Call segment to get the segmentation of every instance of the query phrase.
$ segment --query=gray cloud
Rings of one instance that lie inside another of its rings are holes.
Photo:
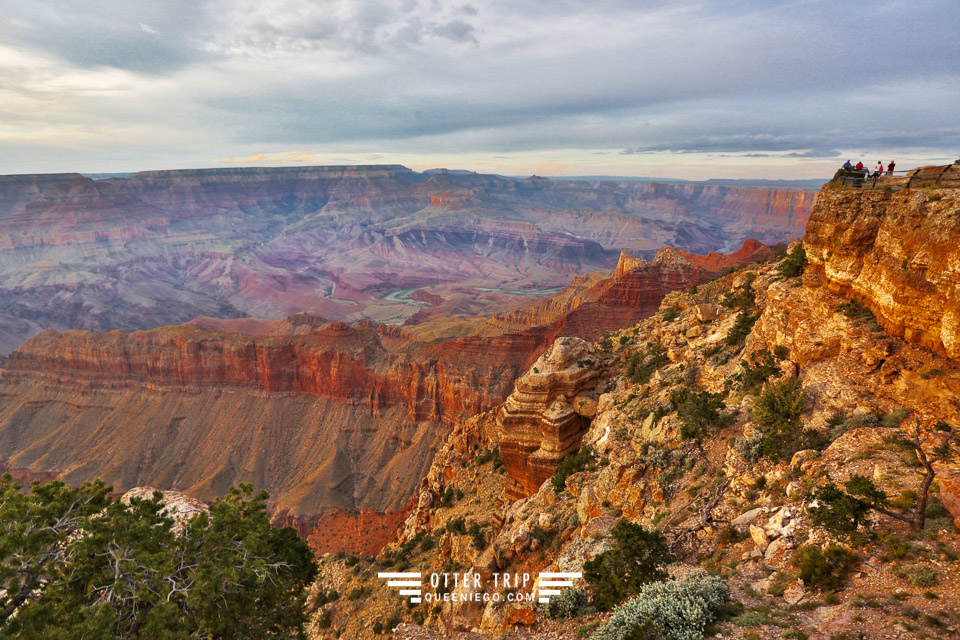
[[[722,3],[604,0],[586,5],[576,0],[449,3],[436,0],[208,0],[149,2],[141,0],[63,0],[14,5],[0,26],[0,45],[30,58],[0,67],[7,98],[0,98],[0,115],[15,131],[1,138],[0,169],[49,152],[66,159],[89,157],[93,165],[126,162],[139,152],[141,160],[218,157],[247,149],[350,148],[398,153],[495,153],[563,149],[608,150],[619,161],[666,154],[737,154],[746,158],[832,159],[851,150],[921,149],[952,156],[960,145],[955,106],[960,100],[960,50],[954,28],[955,0],[875,1],[866,10],[826,0]]]

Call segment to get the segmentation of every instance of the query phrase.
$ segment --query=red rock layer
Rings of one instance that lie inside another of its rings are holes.
[[[346,511],[322,521],[315,519],[335,508],[399,511],[424,473],[445,431],[459,420],[495,407],[506,398],[514,381],[559,335],[593,338],[653,313],[665,293],[701,282],[708,274],[667,249],[650,262],[622,256],[620,268],[610,278],[578,278],[579,297],[537,312],[543,324],[496,321],[501,331],[432,342],[408,344],[402,328],[366,322],[352,325],[299,313],[270,327],[257,324],[258,336],[216,332],[189,325],[133,332],[44,331],[10,355],[0,376],[0,451],[13,467],[54,472],[73,483],[102,475],[120,490],[141,484],[176,489],[207,501],[241,480],[270,490],[278,516],[326,545],[333,539],[319,531],[332,523],[361,532],[372,527],[370,539],[357,536],[354,550],[380,542],[380,528],[373,515]],[[564,453],[580,429],[566,421],[560,429],[567,440],[552,449]],[[386,531],[393,532],[393,515],[387,514]],[[233,321],[209,327],[237,328]]]
[[[696,255],[680,250],[676,250],[679,254],[693,264],[713,273],[721,272],[728,268],[759,261],[774,255],[778,251],[786,248],[786,244],[766,245],[751,237],[745,241],[740,249],[729,254],[724,254],[716,252],[711,252],[704,255]]]

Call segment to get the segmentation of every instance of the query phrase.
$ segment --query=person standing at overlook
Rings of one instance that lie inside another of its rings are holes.
[[[875,176],[878,176],[882,174],[884,169],[882,161],[877,161],[875,168]]]
[[[892,175],[894,171],[895,166],[895,162],[891,161],[888,165],[887,169],[888,171],[887,175]]]

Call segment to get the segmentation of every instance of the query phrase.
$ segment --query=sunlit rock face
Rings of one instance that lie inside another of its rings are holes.
[[[840,191],[826,187],[819,193],[803,243],[809,260],[823,276],[829,289],[860,301],[872,311],[881,325],[891,334],[944,353],[953,358],[960,358],[960,245],[956,240],[960,233],[960,192],[955,189],[908,189],[897,192],[878,191]]]

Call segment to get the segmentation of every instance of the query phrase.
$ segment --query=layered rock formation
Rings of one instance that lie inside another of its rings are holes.
[[[439,605],[402,613],[397,635],[408,638],[464,636],[499,637],[512,631],[531,638],[573,637],[610,620],[606,614],[573,613],[573,619],[556,619],[537,607],[510,601],[510,594],[536,589],[486,581],[490,573],[582,572],[585,563],[616,544],[612,532],[621,518],[662,534],[677,558],[669,567],[671,577],[708,566],[728,584],[734,605],[778,612],[779,622],[810,638],[849,635],[880,639],[909,619],[923,619],[932,629],[954,624],[951,612],[958,608],[960,528],[960,366],[944,352],[884,331],[829,278],[822,262],[814,261],[803,274],[785,279],[780,264],[765,262],[665,296],[660,305],[674,312],[655,314],[590,346],[573,340],[566,345],[588,354],[596,373],[570,366],[573,354],[546,355],[517,380],[516,390],[503,405],[458,424],[440,450],[414,499],[416,507],[400,530],[400,539],[377,557],[385,565],[402,557],[404,567],[428,573],[452,565],[485,579],[480,587],[454,585],[457,594],[479,590],[493,597],[433,600]],[[315,638],[376,637],[370,622],[392,616],[378,591],[351,602],[323,605]],[[850,565],[833,585],[834,602],[822,606],[819,577],[797,578],[797,571],[820,552],[839,555],[836,544],[850,548]],[[540,461],[561,458],[558,448],[573,440],[591,445],[594,461],[570,474],[558,492]],[[823,491],[827,482],[850,491],[872,482],[884,504],[857,523],[843,517],[845,503]],[[322,561],[320,585],[336,579],[339,589],[378,588],[373,581],[333,557]],[[864,264],[905,243],[922,241],[922,230],[908,225],[891,245],[877,232]],[[761,634],[767,623],[753,616],[713,621],[718,635],[740,637],[751,627]],[[813,221],[806,243],[836,247],[856,236],[850,223],[835,236],[813,233]],[[927,249],[947,237],[960,238],[960,229],[934,225],[926,217]],[[926,502],[918,499],[928,486],[915,446],[934,460],[935,477]],[[949,284],[954,254],[947,253],[943,263],[927,264],[926,272]],[[584,388],[598,387],[599,399],[578,416],[573,402]],[[952,198],[936,215],[952,223],[960,208]],[[931,192],[906,193],[921,214]],[[848,194],[856,219],[866,194]],[[623,273],[643,266],[643,261],[623,256]],[[892,593],[882,606],[862,605]],[[573,586],[595,593],[593,585],[574,581]],[[496,446],[507,472],[498,474]],[[935,302],[937,287],[921,288]],[[849,524],[860,534],[851,547]]]
[[[276,518],[331,549],[368,550],[392,531],[445,433],[461,420],[497,405],[507,396],[517,375],[528,368],[559,334],[592,338],[653,313],[665,293],[701,282],[708,274],[666,249],[652,262],[623,256],[614,275],[579,278],[576,297],[566,291],[535,314],[464,325],[462,336],[445,340],[427,340],[429,327],[397,327],[366,322],[350,325],[301,312],[281,321],[199,318],[196,324],[133,332],[43,331],[10,355],[0,376],[0,456],[11,468],[34,474],[52,472],[74,483],[100,475],[120,489],[146,484],[183,491],[207,501],[225,492],[232,483],[248,481],[271,492]],[[556,417],[543,428],[545,456],[539,469],[528,475],[527,484],[540,481],[576,442],[577,423]],[[338,537],[316,533],[319,529],[342,532]],[[562,384],[549,400],[570,390]],[[532,451],[517,449],[524,462]]]
[[[823,274],[829,289],[860,301],[872,311],[881,325],[891,334],[945,353],[954,358],[960,357],[960,247],[960,221],[956,214],[960,204],[960,192],[954,189],[912,189],[895,192],[876,190],[843,191],[825,187],[818,196],[804,241],[808,259]]]
[[[96,180],[74,174],[0,177],[0,353],[7,353],[43,329],[135,330],[185,322],[200,316],[223,319],[250,317],[280,319],[302,310],[333,320],[356,321],[365,319],[400,324],[437,300],[427,293],[405,296],[405,290],[440,285],[464,285],[499,290],[500,297],[476,296],[475,289],[450,290],[452,308],[467,307],[475,315],[489,315],[529,300],[515,297],[507,305],[500,299],[511,291],[527,292],[562,287],[575,274],[613,267],[619,251],[650,252],[667,243],[692,253],[718,249],[749,236],[778,241],[795,235],[809,208],[805,192],[710,186],[567,182],[542,179],[516,180],[489,175],[449,172],[418,173],[399,166],[364,166],[160,171]]]
[[[535,493],[543,482],[554,474],[564,457],[579,450],[583,432],[596,411],[596,381],[599,375],[593,348],[588,342],[575,338],[560,338],[536,362],[531,370],[516,380],[514,390],[504,403],[498,413],[500,455],[508,474],[505,495],[507,499],[514,500]]]

